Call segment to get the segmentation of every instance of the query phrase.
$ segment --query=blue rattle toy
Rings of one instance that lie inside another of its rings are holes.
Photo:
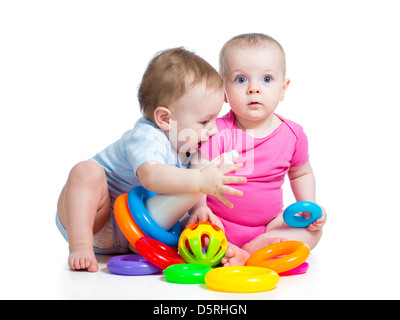
[[[307,201],[300,201],[295,203],[294,203],[287,207],[283,214],[283,218],[285,223],[292,227],[300,228],[307,227],[318,219],[322,217],[322,209],[318,205],[313,202]],[[310,212],[310,218],[306,220],[305,216],[297,216],[297,214],[301,212]]]

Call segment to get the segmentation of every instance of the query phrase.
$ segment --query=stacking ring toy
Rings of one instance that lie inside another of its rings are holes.
[[[297,267],[302,264],[306,260],[309,255],[310,251],[309,247],[305,244],[299,241],[283,241],[285,242],[276,243],[265,247],[260,249],[252,254],[247,261],[245,265],[252,266],[257,266],[271,269],[278,273],[281,273],[292,269]],[[272,259],[280,256],[284,256],[276,259]]]
[[[164,270],[164,275],[168,282],[176,283],[189,284],[196,284],[205,283],[205,276],[212,268],[209,266],[201,264],[174,264],[176,265],[171,265]]]
[[[138,226],[130,213],[127,201],[128,194],[121,194],[121,195],[117,197],[114,203],[114,212],[115,218],[119,227],[123,234],[134,247],[136,242],[139,238],[146,236],[143,232]]]
[[[290,226],[299,228],[306,227],[314,222],[322,216],[322,209],[318,205],[313,202],[307,201],[301,201],[294,203],[287,207],[283,214],[284,222]],[[307,219],[303,216],[295,215],[301,212],[310,212],[310,217],[311,218]]]
[[[228,267],[222,267],[213,269],[206,274],[205,279],[207,286],[216,291],[233,292],[241,293],[258,292],[266,291],[275,288],[279,280],[279,276],[275,271],[265,268],[250,266],[230,266]]]
[[[147,260],[156,266],[162,269],[166,269],[169,265],[185,263],[185,261],[179,256],[177,252],[163,243],[151,238],[147,237],[143,237],[136,241],[136,249],[140,255],[141,255]]]
[[[132,254],[127,254],[129,255],[124,255],[112,257],[107,263],[107,267],[112,273],[121,275],[134,276],[157,274],[162,273],[162,269],[159,268],[152,264],[140,255]]]
[[[128,194],[128,205],[133,218],[142,231],[149,237],[153,238],[171,247],[177,246],[182,229],[179,221],[170,229],[172,230],[167,231],[160,227],[151,217],[147,211],[144,204],[146,200],[150,198],[156,194],[151,192],[140,186],[131,189]]]
[[[219,227],[208,222],[203,221],[196,224],[192,224],[185,228],[180,237],[178,249],[181,256],[187,263],[201,264],[213,266],[218,264],[224,256],[227,246],[227,240],[225,235]],[[206,237],[209,241],[205,252],[203,252],[203,246],[206,246],[205,239]]]

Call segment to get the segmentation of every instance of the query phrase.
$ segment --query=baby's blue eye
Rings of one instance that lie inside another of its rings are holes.
[[[240,76],[236,78],[235,81],[240,84],[242,84],[246,82],[246,79],[244,77]]]
[[[269,76],[265,76],[263,79],[264,82],[269,83],[272,81],[271,77]]]

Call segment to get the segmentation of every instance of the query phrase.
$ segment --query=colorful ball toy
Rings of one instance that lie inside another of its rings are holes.
[[[192,224],[185,228],[180,237],[178,245],[178,249],[181,256],[187,263],[202,264],[212,266],[219,264],[224,255],[227,248],[227,240],[225,234],[218,226],[214,225],[207,221],[208,222],[201,222],[194,224]]]

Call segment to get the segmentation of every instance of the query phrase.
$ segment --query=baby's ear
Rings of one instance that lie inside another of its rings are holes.
[[[157,126],[162,130],[167,132],[168,131],[169,131],[171,127],[170,123],[172,116],[171,110],[167,107],[159,106],[161,107],[157,107],[154,111],[154,121]]]
[[[283,100],[285,96],[285,94],[290,83],[290,79],[286,78],[284,81],[284,82],[281,94],[280,101],[284,101]]]

